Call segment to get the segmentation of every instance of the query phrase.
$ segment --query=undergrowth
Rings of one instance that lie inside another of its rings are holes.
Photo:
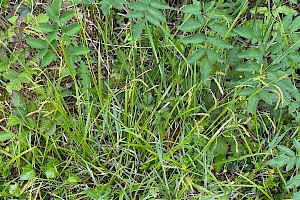
[[[0,0],[0,105],[0,199],[253,199],[300,199],[300,173],[299,144],[300,101],[299,84],[300,10],[296,0],[276,0],[254,1],[241,0],[195,1],[131,0],[59,0],[39,2],[30,0],[22,1]]]

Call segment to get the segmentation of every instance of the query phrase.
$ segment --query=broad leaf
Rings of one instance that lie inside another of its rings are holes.
[[[133,36],[134,41],[138,41],[136,40],[140,38],[145,25],[145,20],[143,19],[139,19],[137,23],[133,26],[133,32],[132,30]]]
[[[205,50],[202,48],[199,49],[190,56],[187,61],[187,64],[192,64],[199,60],[205,53]]]
[[[184,31],[189,32],[194,31],[200,28],[201,26],[202,28],[202,25],[200,21],[196,19],[187,19],[178,29],[182,31]]]
[[[16,135],[15,134],[11,132],[3,131],[4,132],[0,132],[0,142],[3,142],[12,138]]]
[[[289,189],[295,188],[300,186],[300,174],[299,174],[295,176],[290,179],[287,183],[286,188]]]
[[[248,111],[252,114],[254,114],[256,111],[258,106],[259,100],[259,96],[256,94],[254,95],[250,97],[249,96],[248,103],[248,107],[247,105]]]
[[[197,33],[199,34],[195,34],[188,36],[187,36],[181,39],[181,42],[187,44],[199,44],[203,42],[205,40],[206,36],[206,35],[202,33]]]
[[[26,40],[27,44],[33,48],[38,49],[43,49],[48,48],[48,43],[44,40],[36,38],[27,38]]]
[[[28,165],[26,167],[25,165],[22,169],[22,174],[21,172],[20,180],[30,180],[28,181],[34,180],[32,179],[36,176],[36,172],[35,172],[34,168]]]

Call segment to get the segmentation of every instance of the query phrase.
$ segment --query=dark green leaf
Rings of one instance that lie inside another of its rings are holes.
[[[248,88],[243,88],[239,94],[241,96],[246,96],[254,94],[256,91],[256,89],[255,88],[247,87]]]
[[[160,21],[165,22],[166,22],[166,17],[161,13],[163,12],[161,12],[155,8],[150,7],[148,11],[151,15],[152,15],[157,19]]]
[[[48,43],[45,41],[41,39],[33,38],[27,38],[26,40],[27,44],[33,48],[38,49],[43,49],[48,48]]]
[[[48,52],[43,58],[42,63],[41,61],[41,65],[42,67],[47,66],[50,64],[54,61],[55,61],[57,57],[56,57],[55,53],[51,52]]]
[[[156,26],[160,26],[160,23],[158,19],[151,14],[147,13],[149,14],[146,14],[145,16],[147,20],[148,21],[154,25]]]
[[[146,12],[140,11],[133,11],[129,13],[125,16],[128,18],[140,18],[144,17],[145,13]]]
[[[207,41],[214,46],[218,46],[217,47],[230,49],[234,47],[229,43],[225,41],[222,39],[216,37],[210,36],[208,36]]]
[[[200,28],[201,26],[202,28],[202,25],[200,21],[196,19],[187,19],[178,29],[182,31],[184,31],[189,32],[194,31]]]
[[[55,31],[54,30],[54,29],[53,25],[52,25],[48,23],[43,23],[39,24],[39,27],[38,27],[43,33],[47,33]]]
[[[221,63],[225,61],[224,60],[220,55],[221,54],[217,53],[216,52],[209,49],[207,49],[206,52],[207,56],[209,60],[213,60]]]
[[[136,2],[128,4],[128,7],[133,10],[137,10],[146,12],[148,9],[149,8],[148,5],[145,4],[140,2]]]
[[[191,5],[186,5],[184,6],[182,11],[184,12],[182,13],[191,14],[196,14],[194,15],[201,13],[201,5],[193,4],[189,4]]]
[[[286,15],[292,15],[296,16],[298,13],[297,11],[288,6],[284,5],[283,6],[279,6],[276,10],[278,13],[282,13]]]
[[[244,72],[251,72],[260,70],[260,64],[253,62],[249,62],[251,63],[241,63],[237,69],[237,71]]]
[[[140,38],[145,25],[145,20],[143,19],[139,19],[137,23],[133,26],[133,32],[132,30],[133,34],[133,39],[136,41]]]
[[[252,29],[247,26],[243,26],[241,27],[240,27],[233,29],[234,32],[242,37],[244,37],[244,38],[248,39],[252,38],[254,34],[252,30]]]
[[[187,36],[181,39],[181,42],[187,44],[199,44],[203,42],[205,40],[206,36],[206,35],[202,33],[197,33],[199,34],[195,34],[188,36]]]
[[[212,70],[212,69],[209,62],[207,58],[205,58],[201,61],[200,66],[201,79],[208,88],[210,88],[210,74]]]
[[[239,53],[238,56],[240,58],[248,58],[246,59],[255,58],[260,58],[262,57],[262,53],[256,48],[252,47],[251,48],[245,51]]]
[[[247,105],[248,111],[252,114],[254,114],[256,111],[258,106],[259,100],[259,96],[256,94],[254,95],[250,97],[249,96],[248,103],[248,107]]]
[[[57,22],[59,20],[57,15],[59,14],[55,14],[58,12],[51,6],[48,6],[46,9],[47,16],[49,16],[49,17],[53,22]]]
[[[60,23],[64,23],[71,19],[72,19],[75,14],[75,11],[66,11],[62,13],[59,17],[59,19]]]
[[[156,0],[151,0],[150,6],[154,8],[161,9],[169,9],[170,8],[168,4],[167,3]]]
[[[205,53],[205,50],[202,48],[199,49],[190,56],[187,61],[187,64],[192,64],[199,60]]]
[[[13,107],[19,107],[25,109],[25,101],[23,97],[20,92],[16,91],[12,91],[11,99],[11,103]]]
[[[80,31],[81,27],[78,23],[74,23],[72,24],[62,28],[62,33],[66,34],[67,35],[72,36],[76,34],[76,33]]]

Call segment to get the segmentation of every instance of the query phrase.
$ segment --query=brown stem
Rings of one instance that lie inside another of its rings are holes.
[[[14,13],[9,0],[7,0],[10,11],[12,16],[14,16]]]

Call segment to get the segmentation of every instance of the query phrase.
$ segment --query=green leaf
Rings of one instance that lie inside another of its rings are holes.
[[[207,39],[208,42],[214,46],[218,46],[217,47],[230,49],[234,47],[229,43],[219,38],[211,36],[210,35]]]
[[[237,69],[237,71],[242,72],[251,72],[260,70],[260,64],[253,62],[249,62],[251,63],[241,63]]]
[[[196,19],[187,19],[178,29],[182,31],[184,31],[189,32],[194,31],[200,28],[201,26],[202,28],[202,25],[200,21]]]
[[[33,179],[36,175],[36,173],[33,167],[32,167],[28,165],[23,167],[22,168],[22,172],[20,176],[20,180],[29,180],[29,181],[33,180]]]
[[[15,79],[6,84],[6,89],[8,93],[12,93],[13,90],[20,91],[22,88],[22,83],[19,81],[21,80]]]
[[[57,171],[55,166],[51,163],[45,165],[44,164],[41,168],[45,174],[47,178],[55,178],[57,175]]]
[[[152,15],[157,19],[160,21],[165,22],[166,22],[166,17],[161,13],[163,12],[161,12],[155,8],[150,7],[148,11],[151,15]]]
[[[143,18],[145,16],[145,12],[141,11],[140,11],[136,10],[138,11],[133,11],[127,14],[126,17],[129,18]]]
[[[15,134],[11,132],[3,131],[5,132],[0,132],[0,142],[5,142],[3,141],[9,140],[14,137],[15,137]]]
[[[294,138],[293,140],[293,144],[295,147],[298,153],[300,153],[300,142]]]
[[[283,6],[279,6],[276,10],[278,13],[282,13],[286,15],[292,15],[296,16],[298,13],[297,11],[288,6],[284,5]]]
[[[206,35],[202,33],[197,33],[199,34],[195,34],[188,36],[187,36],[181,39],[181,42],[187,44],[199,44],[203,42],[205,40],[206,36]]]
[[[13,90],[15,91],[12,91],[11,99],[11,103],[13,107],[19,107],[25,109],[25,101],[23,97],[20,92]]]
[[[23,122],[17,117],[13,115],[10,115],[8,118],[7,122],[7,126],[9,127],[17,125]]]
[[[57,58],[55,54],[56,53],[50,52],[48,52],[43,58],[42,63],[41,61],[41,66],[43,67],[47,66],[57,59]]]
[[[160,26],[160,23],[158,19],[151,14],[147,13],[149,14],[146,14],[145,16],[147,20],[148,21],[154,25],[156,26]]]
[[[280,151],[281,152],[292,157],[296,155],[295,154],[293,151],[286,147],[281,145],[277,145],[279,146],[277,147]]]
[[[290,160],[292,158],[284,154],[280,154],[280,155],[276,157],[269,161],[269,164],[272,166],[278,167],[282,167],[288,163]]]
[[[136,2],[128,4],[128,7],[133,10],[144,11],[145,13],[148,9],[149,8],[148,5],[145,4],[140,2]]]
[[[294,191],[292,200],[299,200],[300,198],[300,192],[295,192]],[[297,5],[297,0],[294,1],[290,0],[292,2],[296,2],[295,5],[296,3]]]
[[[57,11],[51,6],[48,6],[46,9],[47,16],[54,22],[57,22],[59,20],[58,17]]]
[[[136,40],[140,38],[145,25],[145,20],[143,19],[139,19],[137,23],[133,26],[133,32],[132,30],[133,34],[133,37],[134,41],[138,41]]]
[[[252,29],[247,26],[244,26],[240,27],[233,29],[234,32],[242,37],[247,38],[245,39],[250,39],[252,38],[254,34]]]
[[[190,56],[187,60],[187,64],[192,64],[199,60],[205,53],[205,50],[202,48],[200,48]]]
[[[73,184],[74,184],[80,181],[80,178],[75,174],[71,173],[68,178],[67,181],[68,183]]]
[[[251,87],[246,87],[248,88],[243,88],[239,94],[241,96],[246,96],[251,95],[256,92],[256,89]]]
[[[40,25],[39,23],[38,29],[44,33],[47,33],[55,31],[54,30],[54,29],[53,25],[52,25],[48,23],[41,23]]]
[[[62,5],[62,0],[54,0],[50,6],[51,6],[55,15],[58,16],[60,14],[60,10]]]
[[[209,49],[207,49],[206,52],[208,59],[211,60],[216,61],[221,63],[224,62],[224,59],[221,57],[219,53],[216,53],[216,52]]]
[[[294,157],[291,157],[290,161],[287,163],[286,167],[286,171],[289,171],[294,168],[294,167],[296,163],[296,156],[292,156]]]
[[[200,66],[201,79],[208,88],[210,88],[210,74],[212,70],[211,66],[210,65],[209,60],[206,58],[205,58],[201,61]]]
[[[195,15],[201,13],[201,5],[193,4],[189,4],[191,5],[185,5],[183,8],[182,12],[188,14],[193,14]]]
[[[251,48],[245,51],[241,52],[238,54],[238,58],[245,58],[249,59],[253,58],[257,58],[257,59],[262,57],[262,56],[261,52],[256,48],[252,47]]]
[[[151,0],[150,6],[154,8],[161,9],[169,9],[170,7],[167,3],[156,0]]]
[[[290,26],[290,31],[293,32],[298,31],[300,27],[300,16],[297,16],[293,21]]]
[[[300,174],[297,175],[293,177],[287,182],[286,187],[288,189],[290,189],[295,188],[300,186]]]
[[[81,28],[81,27],[78,23],[74,23],[72,24],[62,28],[62,33],[66,34],[67,35],[72,36],[79,32]]]
[[[59,19],[60,23],[64,23],[71,19],[72,19],[75,14],[75,11],[71,10],[73,11],[66,11],[62,13],[59,17]]]
[[[269,92],[267,91],[269,90],[263,89],[265,90],[261,90],[259,93],[259,95],[260,99],[261,99],[265,102],[270,105],[272,105],[273,101],[271,97]]]
[[[45,41],[41,39],[35,38],[28,38],[27,37],[26,42],[30,47],[37,49],[43,49],[48,48],[48,43]]]
[[[248,103],[248,107],[247,105],[248,111],[252,114],[254,114],[256,111],[258,106],[259,100],[259,96],[256,94],[254,95],[250,97],[249,96]]]

